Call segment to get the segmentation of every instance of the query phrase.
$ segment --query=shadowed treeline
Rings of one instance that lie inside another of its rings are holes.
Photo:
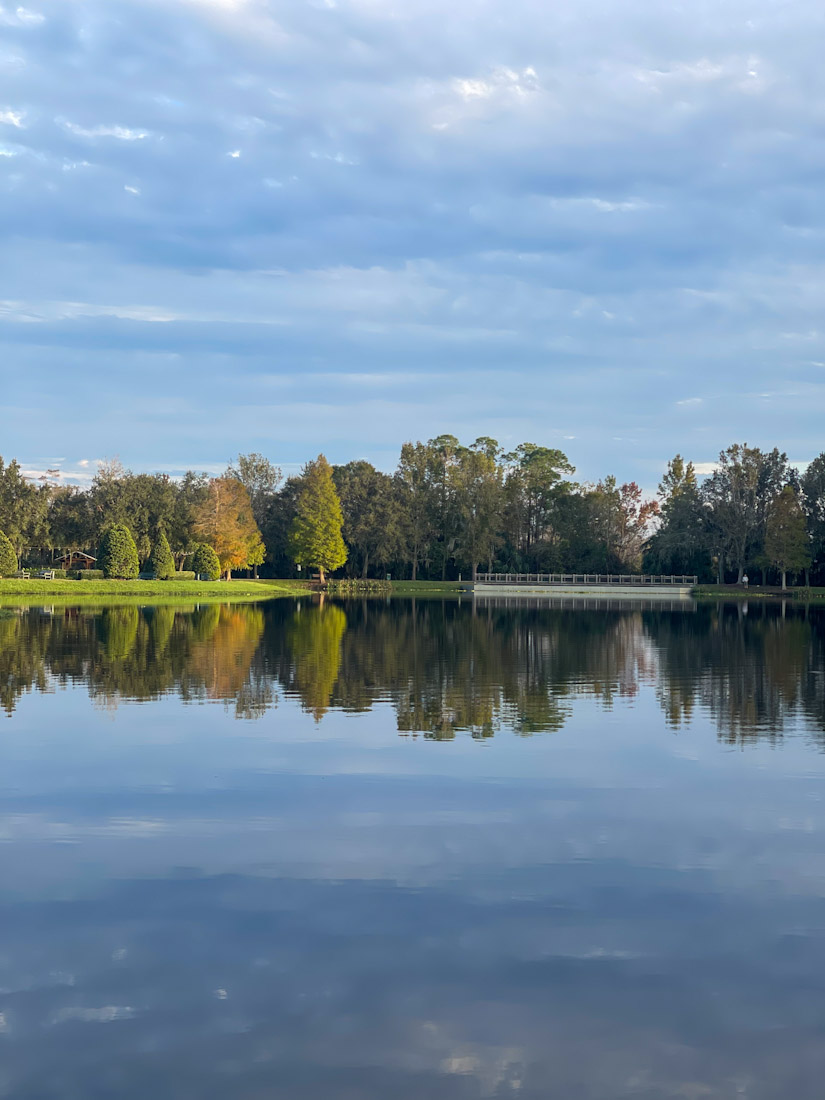
[[[7,611],[0,620],[0,703],[9,715],[26,691],[49,692],[67,684],[84,685],[97,705],[114,706],[123,700],[148,700],[172,693],[187,701],[220,700],[232,705],[238,718],[263,715],[275,705],[279,688],[319,722],[329,710],[363,713],[382,703],[394,708],[398,732],[446,741],[463,732],[482,739],[507,730],[523,736],[561,729],[578,699],[589,698],[608,709],[618,699],[632,699],[644,684],[654,689],[668,727],[680,728],[702,713],[711,716],[722,739],[733,744],[780,737],[789,722],[802,717],[817,734],[825,732],[825,612],[764,604],[703,606],[690,610],[587,610],[474,606],[470,601],[362,600],[335,603],[328,600],[178,609],[171,607]]]

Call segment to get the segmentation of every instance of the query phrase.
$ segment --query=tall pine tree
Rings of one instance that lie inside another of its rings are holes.
[[[347,559],[347,550],[342,535],[343,517],[340,502],[332,477],[332,468],[322,453],[315,461],[307,464],[302,475],[302,484],[297,501],[296,515],[290,531],[290,548],[294,561],[304,566],[317,568],[324,584],[326,571],[332,571],[344,565]]]

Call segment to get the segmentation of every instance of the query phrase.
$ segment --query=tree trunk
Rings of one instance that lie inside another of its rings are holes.
[[[477,564],[473,561],[472,569],[472,573],[471,578],[473,583],[475,584],[477,575]]]
[[[724,573],[723,556],[720,554],[717,561],[717,583],[721,586],[724,582]]]
[[[257,564],[253,566],[253,575],[254,579],[258,580],[258,568]]]
[[[320,583],[322,586],[325,582],[325,574],[324,567],[319,565],[319,571]]]
[[[744,571],[744,567],[741,563],[738,567],[737,582],[738,585],[741,585],[743,581]]]
[[[783,568],[781,571],[781,587],[784,592],[787,589],[786,578],[786,570]]]
[[[362,579],[366,579],[368,572],[369,556],[369,552],[365,550],[362,569]]]
[[[413,557],[412,566],[412,574],[411,578],[412,582],[415,582],[417,577],[417,555]]]
[[[805,586],[810,588],[810,568],[806,566],[804,570],[805,582]]]

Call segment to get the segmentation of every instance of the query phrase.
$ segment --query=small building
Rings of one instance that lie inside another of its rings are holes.
[[[56,564],[58,568],[65,570],[91,569],[95,568],[97,559],[94,557],[79,551],[73,550],[59,558]]]

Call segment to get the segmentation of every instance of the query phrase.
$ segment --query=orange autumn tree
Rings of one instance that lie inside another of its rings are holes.
[[[223,575],[229,580],[232,569],[244,569],[261,563],[265,554],[261,533],[254,518],[248,491],[241,482],[229,475],[210,480],[207,497],[197,511],[194,525],[195,531],[200,540],[212,546],[217,554]]]

